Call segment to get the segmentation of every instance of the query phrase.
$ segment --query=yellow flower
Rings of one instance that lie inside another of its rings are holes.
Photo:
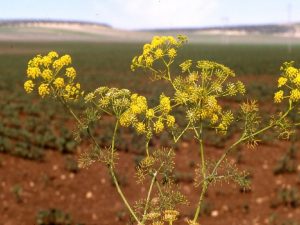
[[[151,224],[153,225],[164,225],[164,222],[162,221],[156,221]]]
[[[246,93],[246,89],[244,84],[240,81],[237,81],[236,85],[237,89],[238,92],[243,95]]]
[[[287,80],[288,79],[284,77],[280,77],[278,80],[278,87],[281,87],[286,84]]]
[[[54,66],[52,67],[56,70],[60,70],[63,66],[63,63],[61,59],[58,59],[54,61],[52,66]]]
[[[165,96],[163,93],[160,97],[160,109],[163,111],[161,112],[168,114],[166,113],[170,112],[171,108],[170,102],[170,98]]]
[[[169,36],[167,37],[170,44],[173,45],[177,45],[178,44],[176,39],[172,36]]]
[[[150,119],[154,117],[155,113],[153,109],[150,109],[146,111],[146,118]]]
[[[125,127],[129,127],[132,123],[136,121],[136,118],[134,114],[129,110],[125,111],[120,117],[120,125]]]
[[[58,57],[58,53],[54,51],[52,51],[48,53],[48,58],[49,56],[52,60],[52,58],[57,58]]]
[[[43,66],[48,67],[52,62],[52,61],[51,57],[47,56],[45,56],[42,58],[42,62]]]
[[[74,84],[70,84],[66,85],[64,91],[65,89],[64,96],[65,98],[69,100],[77,100],[80,94],[80,84],[78,83],[77,82],[74,86]],[[83,93],[83,92],[81,93],[82,95]]]
[[[66,76],[72,79],[73,80],[76,76],[76,70],[72,67],[68,67],[66,70]]]
[[[27,93],[31,93],[33,91],[34,85],[33,81],[31,80],[27,80],[24,84],[24,88]]]
[[[176,220],[177,220],[177,216],[179,215],[179,212],[175,210],[165,210],[164,213],[164,220],[168,222],[172,222]]]
[[[186,72],[191,66],[192,64],[192,60],[187,60],[185,61],[179,65],[181,67],[182,71],[182,72]]]
[[[167,120],[167,126],[170,127],[174,127],[175,121],[175,117],[170,115],[167,115],[166,122]]]
[[[189,82],[196,82],[199,78],[199,76],[197,72],[192,72],[194,73],[191,73],[188,77]]]
[[[131,102],[132,100],[130,107],[130,108],[134,114],[139,114],[146,111],[148,107],[147,105],[147,101],[145,97],[143,96],[138,96],[137,94],[133,94],[131,97]]]
[[[142,134],[146,132],[144,131],[146,131],[145,124],[141,122],[137,122],[139,123],[136,123],[135,128],[138,134]]]
[[[27,73],[28,77],[34,79],[40,76],[41,74],[41,72],[39,68],[37,67],[30,67],[27,69]]]
[[[103,99],[102,97],[99,101],[99,106],[103,108],[106,108],[109,104],[109,99],[105,97]]]
[[[296,77],[298,73],[298,69],[294,68],[296,67],[291,66],[286,69],[286,73],[288,77],[292,78]]]
[[[170,58],[174,58],[177,54],[176,50],[173,48],[172,48],[168,51],[168,55]]]
[[[42,75],[41,75],[44,80],[49,81],[52,79],[53,74],[51,70],[49,69],[45,69],[42,73]]]
[[[213,114],[210,122],[212,123],[210,124],[214,124],[217,123],[218,119],[219,119],[217,114]]]
[[[296,102],[299,100],[300,100],[300,91],[297,89],[293,89],[290,93],[290,97],[291,101]]]
[[[39,94],[42,98],[49,94],[50,92],[50,88],[49,90],[48,84],[41,84],[38,89]]]
[[[149,44],[145,44],[143,48],[143,55],[146,55],[150,53],[152,46]]]
[[[159,120],[155,122],[154,125],[154,131],[157,133],[159,133],[163,131],[164,127],[164,125],[161,120]]]
[[[157,212],[151,212],[147,214],[146,214],[144,218],[146,219],[144,220],[154,220],[161,216],[161,214]]]
[[[71,56],[69,55],[65,55],[60,58],[60,59],[63,65],[66,66],[70,64],[71,64],[72,60],[71,61]]]
[[[281,90],[277,92],[274,94],[274,102],[276,103],[280,103],[283,99],[284,92]]]
[[[138,122],[135,126],[136,131],[138,134],[142,134],[146,132],[146,127],[144,123],[140,122]]]
[[[139,95],[135,93],[133,94],[132,94],[130,98],[131,98],[131,101],[136,101],[138,96]]]
[[[142,111],[140,107],[136,104],[131,104],[130,108],[132,112],[132,113],[136,114],[140,114]]]
[[[32,59],[28,62],[28,67],[40,67],[38,66],[42,63],[42,59],[41,55],[38,55]]]
[[[146,66],[152,66],[153,62],[154,61],[152,56],[147,56],[145,60],[146,64]]]
[[[300,73],[298,74],[297,75],[293,81],[293,83],[294,83],[299,86],[300,84]]]
[[[188,219],[185,221],[189,224],[187,225],[201,225],[198,223],[193,221],[193,220]]]
[[[156,59],[157,58],[161,58],[163,56],[163,52],[162,49],[158,48],[155,52]]]
[[[163,39],[162,38],[164,37],[154,36],[152,40],[151,45],[154,49],[155,48],[163,43]]]
[[[64,79],[59,77],[58,79],[57,77],[53,83],[56,88],[59,89],[64,87]]]

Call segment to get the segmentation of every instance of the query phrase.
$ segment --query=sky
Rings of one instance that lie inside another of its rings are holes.
[[[0,0],[0,20],[11,19],[44,19],[67,20],[76,20],[103,23],[116,28],[133,30],[138,29],[169,28],[188,28],[218,26],[240,25],[261,24],[284,24],[292,22],[300,22],[300,0]]]

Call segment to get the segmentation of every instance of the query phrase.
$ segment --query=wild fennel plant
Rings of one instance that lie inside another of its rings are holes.
[[[158,105],[149,105],[146,97],[126,89],[100,87],[89,93],[85,94],[81,89],[80,84],[76,82],[76,71],[71,65],[71,56],[65,55],[60,58],[56,52],[51,52],[44,56],[39,55],[30,60],[28,64],[27,75],[29,79],[24,84],[24,88],[27,93],[32,92],[37,85],[38,93],[42,98],[50,96],[62,103],[78,123],[78,129],[75,139],[80,140],[82,133],[86,133],[93,143],[93,148],[83,153],[79,160],[81,167],[100,161],[106,165],[119,195],[130,213],[133,223],[141,225],[143,224],[162,225],[167,223],[172,225],[179,217],[178,205],[187,203],[186,197],[178,191],[173,179],[172,173],[175,166],[174,160],[175,152],[169,148],[162,148],[150,149],[149,144],[152,139],[163,132],[169,132],[172,136],[175,143],[180,141],[183,135],[188,132],[193,133],[195,140],[198,144],[199,165],[195,171],[195,185],[200,194],[193,217],[185,220],[187,224],[194,225],[199,224],[199,214],[206,193],[211,184],[223,180],[231,180],[244,187],[250,186],[245,173],[240,171],[226,160],[227,156],[240,144],[246,144],[251,147],[255,147],[258,143],[259,139],[258,135],[268,130],[273,129],[278,132],[279,137],[288,138],[293,131],[293,125],[288,119],[289,113],[294,110],[300,99],[300,72],[290,63],[285,63],[281,69],[282,73],[278,81],[278,86],[282,89],[275,93],[274,99],[275,103],[286,102],[285,111],[271,115],[267,123],[262,124],[257,102],[248,100],[240,105],[238,113],[234,113],[230,110],[225,110],[220,101],[228,96],[245,95],[246,91],[244,84],[240,81],[236,80],[234,72],[226,66],[215,62],[204,60],[195,61],[187,60],[180,64],[181,74],[175,76],[172,71],[176,66],[174,62],[179,50],[187,41],[187,37],[155,36],[151,42],[144,45],[141,55],[135,57],[132,61],[131,70],[141,69],[150,72],[152,78],[168,83],[172,91],[172,95],[168,96],[163,93],[160,94]],[[118,155],[115,147],[118,130],[129,127],[145,139],[145,156],[136,169],[136,176],[138,184],[144,185],[149,184],[146,196],[133,205],[125,196],[117,180],[115,164],[118,160]],[[215,135],[225,135],[232,123],[238,122],[243,124],[238,137],[232,144],[225,149],[221,157],[216,161],[209,160],[206,156],[204,133],[210,130],[215,130]],[[110,116],[114,118],[114,128],[110,146],[101,147],[91,129],[91,124],[98,122],[105,116]],[[79,116],[72,110],[70,102],[79,103],[79,99],[83,99],[85,111]],[[178,124],[173,113],[179,108],[184,114],[184,127]]]

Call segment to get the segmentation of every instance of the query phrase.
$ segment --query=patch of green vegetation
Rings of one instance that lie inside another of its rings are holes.
[[[59,107],[54,101],[42,101],[33,96],[24,96],[23,85],[23,78],[26,71],[28,60],[34,55],[38,53],[42,54],[52,50],[71,54],[79,76],[79,81],[85,90],[92,90],[98,85],[106,85],[127,88],[150,97],[149,104],[156,103],[158,93],[164,92],[168,94],[168,90],[163,82],[156,82],[152,85],[148,85],[150,81],[144,79],[143,72],[131,72],[129,66],[133,56],[138,54],[140,43],[102,43],[50,42],[30,43],[15,42],[0,42],[0,94],[5,97],[0,99],[1,110],[0,115],[1,120],[0,127],[0,151],[31,159],[41,159],[43,155],[43,149],[56,149],[64,153],[73,152],[76,148],[76,143],[72,141],[72,134],[69,128],[64,130],[58,130],[56,124],[69,118],[63,109]],[[209,44],[193,43],[186,46],[176,60],[180,62],[187,57],[193,60],[204,59],[213,60],[227,65],[239,75],[277,75],[282,62],[291,60],[300,61],[300,45],[293,45],[290,53],[286,45],[281,45]],[[130,130],[121,135],[123,138],[117,142],[117,149],[134,152],[140,155],[141,143],[140,138],[135,136],[129,136]],[[274,90],[264,84],[251,83],[249,88],[248,93],[258,99],[265,101],[272,101]],[[104,147],[109,142],[113,127],[106,127],[110,122],[98,125],[97,136]],[[215,139],[213,135],[209,144],[219,147],[224,147],[224,139]],[[167,143],[163,135],[160,140],[168,147],[173,143]],[[186,135],[183,140],[188,141],[193,137]],[[233,98],[234,102],[239,102],[243,99]],[[47,128],[50,123],[51,129]]]

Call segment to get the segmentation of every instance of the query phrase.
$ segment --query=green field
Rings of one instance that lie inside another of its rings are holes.
[[[64,43],[15,43],[1,42],[0,47],[0,92],[1,96],[0,104],[1,110],[0,114],[2,121],[0,125],[0,151],[7,152],[27,158],[40,158],[45,148],[58,149],[62,151],[73,151],[75,144],[72,137],[72,132],[65,129],[56,130],[59,125],[67,116],[62,107],[50,100],[40,100],[34,95],[26,95],[23,88],[28,60],[37,54],[45,54],[53,49],[61,54],[70,54],[73,59],[73,64],[77,71],[79,80],[84,90],[88,91],[102,85],[122,87],[149,96],[154,100],[162,91],[167,92],[162,82],[155,82],[150,85],[151,81],[144,71],[130,72],[131,59],[141,51],[142,43],[131,44],[127,43],[76,43],[72,42]],[[286,46],[280,45],[220,45],[188,44],[179,52],[178,63],[188,58],[195,60],[200,59],[213,60],[226,65],[233,69],[238,76],[255,76],[266,75],[275,76],[280,73],[279,68],[284,61],[295,60],[299,66],[300,60],[300,45],[293,45],[290,52]],[[252,83],[248,88],[250,96],[262,100],[272,101],[272,96],[274,92],[274,84],[272,89],[265,84]],[[110,135],[109,131],[99,139],[105,144]],[[174,68],[175,75],[180,72],[178,68]],[[17,144],[10,140],[18,140]],[[138,145],[132,148],[138,149]],[[102,127],[106,126],[105,122]],[[35,146],[34,150],[31,146]]]
[[[78,71],[79,77],[86,87],[84,88],[93,89],[95,84],[112,84],[121,85],[127,87],[131,86],[136,88],[135,81],[146,78],[139,76],[139,73],[133,73],[129,70],[132,57],[137,55],[142,47],[142,43],[133,44],[111,43],[33,43],[11,43],[5,42],[0,44],[0,84],[1,90],[15,90],[16,84],[21,85],[25,78],[25,73],[28,60],[38,53],[44,54],[51,50],[55,50],[61,54],[67,53],[72,56],[74,65]],[[300,45],[293,45],[290,52],[286,45],[226,45],[216,44],[212,45],[196,44],[189,44],[183,48],[179,54],[178,61],[188,58],[195,60],[202,59],[213,60],[226,65],[235,71],[238,76],[243,75],[278,75],[280,66],[283,62],[293,60],[300,63]],[[90,83],[91,79],[94,82]]]

